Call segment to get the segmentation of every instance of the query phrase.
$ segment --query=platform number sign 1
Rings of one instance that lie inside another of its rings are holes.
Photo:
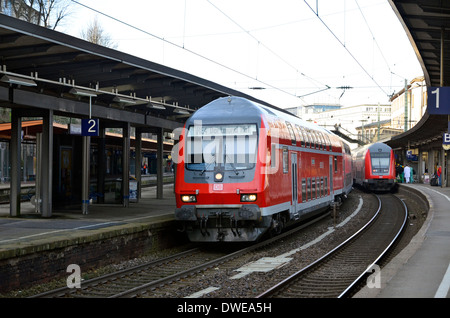
[[[99,136],[99,120],[90,118],[91,119],[82,119],[81,127],[82,132],[82,136]]]
[[[429,114],[438,115],[450,115],[450,87],[444,86],[446,87],[428,87],[427,96],[428,94],[427,106],[427,110]]]

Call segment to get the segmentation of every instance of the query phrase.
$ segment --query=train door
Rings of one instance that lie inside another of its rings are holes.
[[[333,195],[333,170],[334,172],[333,164],[334,160],[333,156],[329,156],[329,177],[330,195]]]
[[[291,179],[292,187],[291,185],[292,193],[292,206],[291,215],[293,215],[294,219],[298,219],[299,217],[297,209],[298,201],[298,175],[297,168],[298,170],[297,161],[297,154],[295,153],[291,153]]]

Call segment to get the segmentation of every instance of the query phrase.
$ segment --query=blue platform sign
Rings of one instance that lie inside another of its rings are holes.
[[[443,145],[450,145],[450,133],[444,133],[443,136]]]
[[[94,119],[90,118],[92,119],[82,119],[81,128],[82,136],[99,136],[99,121],[98,119]]]
[[[427,106],[427,110],[429,114],[445,115],[450,115],[450,87],[429,87],[427,91],[428,97]]]

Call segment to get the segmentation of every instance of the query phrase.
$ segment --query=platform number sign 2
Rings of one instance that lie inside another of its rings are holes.
[[[82,119],[81,127],[82,129],[82,136],[99,136],[99,121],[98,119],[94,119],[90,118],[92,119]]]

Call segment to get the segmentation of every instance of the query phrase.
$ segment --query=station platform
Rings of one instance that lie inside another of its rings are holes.
[[[163,189],[163,199],[156,199],[156,187],[143,188],[139,202],[129,204],[129,207],[124,207],[120,204],[93,204],[89,206],[88,214],[83,215],[81,209],[77,210],[53,210],[51,218],[44,218],[35,212],[35,207],[29,202],[21,202],[21,217],[10,217],[9,204],[0,204],[0,259],[22,255],[45,249],[43,246],[59,241],[76,240],[80,237],[91,236],[109,231],[119,231],[123,228],[138,227],[144,225],[173,221],[175,206],[175,196],[173,190],[173,184],[166,184]]]
[[[407,246],[387,265],[380,272],[381,285],[371,288],[365,287],[353,297],[358,298],[450,298],[449,290],[450,286],[450,188],[444,188],[422,184],[401,184],[401,186],[415,188],[424,194],[429,202],[430,208],[427,218],[422,227]]]

